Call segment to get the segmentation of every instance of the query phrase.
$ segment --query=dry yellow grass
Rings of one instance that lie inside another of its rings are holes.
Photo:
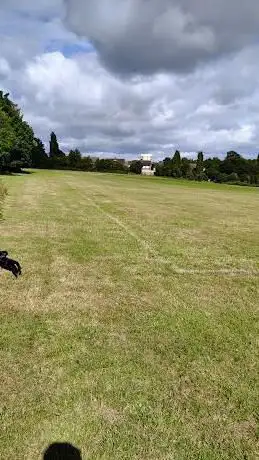
[[[1,312],[1,403],[2,425],[1,453],[4,459],[40,459],[43,451],[51,442],[63,440],[74,443],[81,449],[85,459],[256,459],[258,444],[258,338],[259,236],[258,190],[135,177],[80,173],[36,172],[30,175],[4,178],[9,190],[4,205],[4,220],[0,223],[1,247],[22,262],[24,275],[17,282],[7,273],[0,272]]]

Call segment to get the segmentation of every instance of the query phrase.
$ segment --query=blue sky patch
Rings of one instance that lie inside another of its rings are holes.
[[[58,40],[53,40],[47,44],[45,48],[45,52],[53,52],[58,51],[62,53],[65,57],[71,57],[75,55],[75,54],[84,53],[89,53],[93,51],[94,51],[94,49],[92,45],[88,42],[72,43],[65,43]]]

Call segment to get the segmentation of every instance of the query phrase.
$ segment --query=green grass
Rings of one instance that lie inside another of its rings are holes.
[[[163,179],[80,173],[44,172],[4,178],[9,191],[4,203],[4,219],[0,224],[0,245],[23,264],[24,274],[17,282],[7,272],[0,272],[1,312],[1,456],[5,459],[41,459],[44,448],[53,441],[70,441],[81,449],[84,459],[175,459],[179,460],[256,459],[258,446],[258,383],[259,193],[257,189],[194,183]]]
[[[1,182],[3,181],[0,181],[0,219],[2,219],[2,213],[3,203],[6,196],[7,192],[6,186]]]

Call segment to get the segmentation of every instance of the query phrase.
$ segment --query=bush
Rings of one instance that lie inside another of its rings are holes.
[[[214,181],[217,180],[217,179],[219,172],[216,168],[210,167],[206,170],[206,174],[208,178]]]
[[[251,179],[249,175],[247,174],[241,174],[239,177],[241,182],[245,182],[245,183],[249,184],[251,183]]]
[[[208,176],[203,172],[201,172],[201,173],[195,176],[195,180],[198,181],[208,181]]]
[[[194,174],[192,170],[191,170],[187,172],[186,177],[188,180],[195,180],[195,178]]]
[[[238,182],[239,180],[238,174],[234,172],[230,174],[227,177],[227,182]]]
[[[228,181],[228,179],[229,175],[225,173],[220,173],[217,176],[217,178],[218,182],[223,183],[229,182]]]
[[[182,172],[180,168],[177,168],[173,170],[172,173],[172,177],[177,178],[181,178],[182,176]]]

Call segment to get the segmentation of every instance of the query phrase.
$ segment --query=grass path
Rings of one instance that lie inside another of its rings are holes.
[[[81,447],[84,459],[195,459],[204,460],[257,458],[258,438],[258,359],[259,229],[258,190],[134,177],[76,173],[42,172],[29,175],[5,178],[9,193],[4,205],[4,219],[0,224],[1,246],[22,262],[25,274],[17,282],[7,273],[0,272],[1,312],[0,362],[3,378],[0,397],[2,424],[1,453],[5,459],[41,459],[43,449],[54,440],[65,440]]]

